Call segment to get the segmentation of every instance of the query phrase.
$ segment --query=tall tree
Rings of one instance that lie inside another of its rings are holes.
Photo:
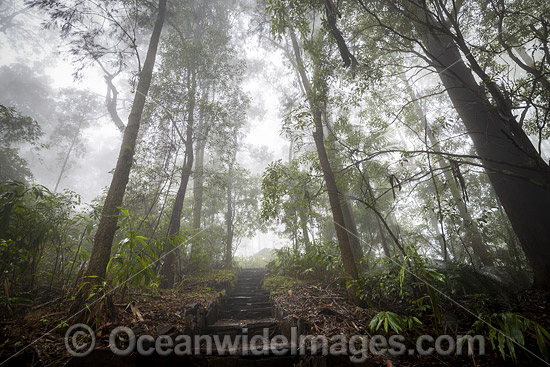
[[[463,60],[456,40],[451,36],[449,28],[441,28],[447,21],[436,21],[427,8],[423,8],[422,18],[424,22],[416,24],[420,29],[426,32],[423,41],[428,56],[437,70],[451,100],[473,141],[477,152],[481,158],[490,180],[508,216],[534,271],[534,288],[550,289],[550,248],[547,244],[550,237],[550,229],[545,220],[545,214],[550,204],[550,167],[542,159],[517,121],[501,90],[484,72],[468,50],[464,50],[472,68],[477,69],[478,76],[483,78],[484,86],[480,86],[475,79],[472,71]],[[490,92],[492,102],[486,97],[485,88]],[[464,43],[459,37],[458,43]]]
[[[368,4],[358,0],[357,7],[376,24],[387,30],[402,47],[394,47],[395,50],[412,49],[416,46],[420,46],[426,59],[437,72],[453,105],[464,124],[498,197],[508,216],[534,272],[534,288],[550,289],[550,246],[546,246],[550,231],[544,219],[546,209],[550,204],[550,167],[543,161],[514,115],[511,104],[502,90],[484,70],[468,46],[459,21],[462,3],[452,3],[450,8],[441,1],[425,2],[409,1],[404,4],[386,1],[381,4]],[[412,25],[416,37],[403,37],[404,27],[410,30]],[[474,74],[482,81],[482,86],[476,81]],[[395,14],[400,16],[400,21],[396,22]],[[463,57],[469,62],[469,68],[464,61]]]
[[[141,117],[151,82],[157,51],[166,13],[166,0],[158,0],[158,12],[154,28],[152,32],[146,57],[140,75],[132,107],[124,133],[120,151],[107,196],[104,203],[101,217],[95,237],[89,263],[85,275],[87,280],[96,285],[100,280],[104,279],[107,266],[110,259],[112,244],[117,226],[118,217],[133,161],[133,157],[140,125]],[[78,311],[85,299],[89,287],[82,287],[75,303],[74,310]]]
[[[350,240],[350,233],[346,226],[346,223],[342,201],[345,200],[339,192],[334,173],[331,166],[325,145],[322,118],[322,98],[320,92],[314,89],[306,73],[306,69],[301,55],[301,51],[296,34],[293,28],[289,28],[289,33],[291,40],[297,67],[299,71],[301,82],[306,94],[315,126],[313,137],[328,193],[330,205],[343,263],[346,274],[354,280],[359,280],[359,275]],[[357,302],[356,287],[352,285],[348,290],[348,296],[353,302]],[[313,78],[318,88],[320,80],[319,70],[320,65],[314,65]]]
[[[187,186],[190,178],[194,161],[193,140],[193,135],[195,127],[194,117],[197,88],[197,79],[196,72],[193,68],[191,71],[191,83],[188,94],[189,96],[187,112],[186,131],[186,135],[182,139],[185,145],[185,153],[183,165],[181,169],[180,182],[172,209],[167,236],[172,237],[179,234],[181,223],[181,215],[183,208],[183,204],[187,190]],[[161,285],[164,288],[173,288],[176,276],[176,270],[177,248],[173,248],[174,241],[167,242],[173,246],[166,247],[167,252],[166,259],[163,265],[161,273],[162,278]]]

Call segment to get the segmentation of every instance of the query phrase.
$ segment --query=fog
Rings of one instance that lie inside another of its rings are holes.
[[[74,74],[80,65],[71,58],[57,28],[43,28],[48,16],[35,9],[29,9],[20,1],[5,1],[1,7],[8,13],[18,13],[2,30],[0,37],[0,104],[16,108],[20,112],[37,120],[44,132],[40,149],[26,145],[20,146],[20,155],[26,159],[34,177],[33,183],[43,185],[53,191],[63,164],[63,155],[68,149],[55,141],[56,127],[60,122],[51,99],[65,88],[73,88],[98,98],[84,105],[93,112],[93,120],[83,129],[78,144],[78,152],[69,159],[66,170],[61,178],[57,191],[71,190],[80,195],[83,208],[88,205],[108,188],[119,150],[122,135],[110,119],[105,106],[105,95],[107,86],[100,68],[93,64],[86,67],[77,79]],[[248,19],[244,16],[235,23],[242,27],[239,45],[247,65],[243,87],[251,100],[243,147],[238,153],[240,164],[255,174],[260,174],[271,161],[288,158],[289,143],[281,134],[281,110],[278,89],[292,82],[293,77],[283,63],[283,57],[279,51],[266,48],[254,33],[248,30]],[[237,255],[250,255],[265,247],[280,247],[283,242],[275,233],[269,231],[243,240],[237,251]],[[129,82],[130,68],[114,82],[119,93],[118,113],[125,124],[133,96],[132,87]],[[138,51],[144,55],[147,44],[141,39],[142,48]],[[19,69],[19,76],[24,76],[24,81],[13,73]]]

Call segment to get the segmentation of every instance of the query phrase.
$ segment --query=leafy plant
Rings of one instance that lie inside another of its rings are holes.
[[[38,185],[29,186],[21,182],[9,181],[0,184],[0,274],[22,290],[31,290],[41,270],[48,277],[50,290],[55,279],[61,282],[66,278],[62,275],[66,272],[66,262],[61,261],[68,257],[75,258],[70,254],[77,247],[77,237],[76,233],[80,233],[85,216],[76,214],[75,208],[80,202],[78,195],[68,192],[61,194],[52,193],[45,187]]]
[[[374,316],[369,324],[369,328],[373,331],[378,331],[382,326],[386,334],[390,329],[396,333],[399,334],[406,330],[410,330],[413,331],[423,324],[417,317],[411,316],[403,317],[395,313],[388,311],[383,311],[378,313]]]
[[[137,234],[133,229],[130,213],[127,209],[121,209],[121,227],[125,229],[126,236],[119,242],[114,255],[110,260],[107,267],[107,272],[111,279],[116,282],[125,284],[124,289],[126,289],[128,280],[134,286],[142,285],[146,286],[158,284],[159,280],[154,271],[153,263],[158,260],[158,255],[162,250],[162,241],[153,241],[143,236]]]
[[[534,333],[539,351],[545,360],[549,361],[548,346],[550,343],[550,333],[539,324],[519,314],[512,312],[506,312],[502,313],[494,313],[487,319],[483,320],[482,316],[481,318],[473,324],[471,333],[486,333],[493,349],[498,349],[503,359],[506,359],[507,351],[514,362],[518,362],[518,356],[516,350],[516,346],[525,347],[525,334],[528,332]],[[496,325],[497,328],[490,325]]]
[[[430,309],[433,313],[438,325],[441,315],[441,307],[438,292],[434,289],[440,289],[444,287],[446,278],[444,274],[431,264],[428,259],[419,255],[415,246],[407,246],[407,255],[402,259],[397,258],[389,259],[379,259],[377,265],[362,275],[357,287],[360,298],[371,303],[377,301],[385,301],[383,308],[393,307],[400,309],[408,308],[412,305],[418,316]]]
[[[318,240],[309,245],[307,251],[303,251],[288,247],[284,247],[280,249],[273,250],[274,258],[267,266],[269,274],[276,275],[289,276],[296,279],[307,279],[319,281],[336,279],[342,275],[343,271],[341,260],[338,247],[335,242]]]

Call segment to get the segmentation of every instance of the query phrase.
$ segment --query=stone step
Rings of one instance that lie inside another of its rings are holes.
[[[274,319],[266,318],[267,319],[256,321],[249,322],[244,324],[233,320],[220,321],[213,325],[209,326],[207,330],[210,335],[229,335],[244,334],[245,330],[247,335],[262,335],[264,329],[268,328],[270,333],[279,329],[279,325]]]
[[[241,279],[260,279],[264,277],[265,277],[265,272],[256,272],[242,273],[242,272],[237,276]]]
[[[259,273],[260,272],[255,272],[253,273],[242,273],[238,275],[238,279],[243,280],[254,280],[263,279],[265,276],[265,272]]]
[[[253,288],[262,289],[262,283],[260,282],[239,282],[235,283],[235,288],[244,287]]]
[[[246,303],[265,302],[269,302],[269,296],[267,295],[261,295],[239,296],[235,296],[233,295],[225,299],[225,304],[229,304],[231,303],[238,304]]]
[[[253,320],[267,318],[272,317],[272,311],[245,311],[243,312],[220,312],[219,317],[220,319],[233,320]]]
[[[240,308],[245,309],[243,308],[249,309],[254,308],[271,307],[271,302],[269,302],[269,300],[253,302],[239,301],[241,300],[237,301],[233,300],[235,301],[230,301],[225,303],[223,308],[228,309]]]
[[[259,290],[263,290],[262,285],[261,283],[253,283],[248,282],[244,283],[237,283],[235,284],[235,288],[245,287],[246,288],[254,288]]]
[[[233,297],[238,297],[245,296],[243,297],[262,296],[269,296],[269,292],[264,291],[260,292],[256,292],[242,291],[236,290],[230,295]]]
[[[258,281],[259,282],[253,281],[248,281],[244,282],[236,282],[235,287],[251,287],[259,289],[262,289],[262,283]]]
[[[219,311],[220,313],[223,312],[241,312],[252,311],[256,312],[263,311],[271,312],[272,308],[270,305],[266,306],[265,305],[260,307],[255,306],[239,305],[234,305],[229,307],[225,307],[224,309]]]
[[[268,314],[271,314],[273,309],[270,307],[249,307],[233,306],[235,307],[230,307],[218,312],[219,316],[230,316],[233,314],[251,312],[259,313],[260,312]]]
[[[235,288],[231,294],[231,295],[240,294],[247,294],[251,296],[258,295],[263,295],[268,294],[260,289],[255,289],[239,288]]]
[[[266,272],[262,267],[258,269],[242,269],[238,274],[234,290],[228,298],[226,298],[220,306],[218,313],[218,320],[234,320],[249,320],[270,319],[273,313],[270,298],[270,293],[262,289],[263,280]],[[235,328],[235,324],[227,329]],[[234,330],[230,332],[234,334],[238,332]]]

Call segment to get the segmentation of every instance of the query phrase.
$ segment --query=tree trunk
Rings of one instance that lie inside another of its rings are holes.
[[[225,244],[225,257],[224,261],[227,268],[231,268],[232,264],[233,239],[234,235],[233,213],[232,192],[232,183],[230,177],[227,184],[227,209],[225,217],[227,230]],[[230,174],[227,175],[230,176]]]
[[[80,132],[83,121],[81,120],[78,127],[77,132],[76,132],[74,137],[73,138],[70,146],[65,157],[64,161],[53,192],[56,193],[58,189],[59,185],[64,173],[65,173],[66,167],[73,149],[80,134]]]
[[[350,243],[356,264],[360,265],[363,257],[363,250],[361,244],[360,238],[358,234],[355,219],[350,201],[346,196],[342,194],[344,191],[342,186],[340,177],[336,176],[337,180],[338,194],[341,198],[341,204]],[[328,145],[327,153],[331,166],[335,166],[333,171],[339,172],[343,172],[341,163],[337,158],[336,153],[337,151],[334,146],[334,142],[336,138],[331,132],[331,129],[328,129],[331,138],[324,142],[326,147]],[[326,104],[323,104],[322,115],[327,125],[330,126],[329,123],[328,114],[326,108]]]
[[[361,246],[361,241],[357,229],[355,218],[350,201],[347,198],[340,194],[341,191],[339,191],[339,195],[342,199],[341,204],[346,226],[345,226],[348,231],[348,235],[352,252],[356,263],[360,268],[361,261],[363,257],[363,250]]]
[[[341,203],[341,198],[337,187],[335,177],[330,164],[324,143],[322,120],[322,113],[318,105],[319,101],[316,100],[316,96],[308,80],[301,57],[298,43],[293,29],[290,29],[290,35],[302,83],[306,92],[311,111],[315,124],[315,129],[313,136],[328,193],[333,219],[345,273],[353,280],[357,281],[359,277],[350,242],[347,230]],[[358,302],[356,291],[357,287],[353,285],[348,288],[348,298],[354,303]]]
[[[445,165],[442,159],[438,159],[438,164],[442,169],[452,195],[454,201],[460,214],[466,235],[466,243],[471,246],[474,254],[481,264],[488,266],[493,265],[493,260],[486,246],[483,242],[482,236],[478,226],[474,223],[470,213],[467,209],[466,204],[458,187],[456,182],[449,169],[443,169]],[[441,152],[438,140],[437,142],[431,133],[428,135],[432,143],[432,149],[436,152]]]
[[[309,209],[309,201],[308,203],[309,193],[305,190],[303,196],[304,202],[307,207],[300,207],[294,211],[299,219],[299,225],[302,232],[302,236],[303,238],[305,251],[308,252],[311,244],[307,227]],[[290,163],[293,157],[293,151],[294,141],[291,139],[289,144],[288,161]],[[298,235],[294,234],[295,240],[295,250],[298,251],[298,245],[297,236]]]
[[[375,216],[377,223],[379,233],[382,246],[384,253],[387,258],[391,258],[391,253],[386,239],[380,218],[376,215]]]
[[[387,258],[391,258],[391,253],[384,231],[382,221],[376,208],[376,198],[373,191],[368,175],[365,173],[361,173],[362,178],[364,183],[365,183],[368,197],[368,200],[370,200],[371,204],[369,208],[373,211],[376,219],[380,237],[381,243],[384,253]],[[401,247],[397,240],[391,231],[389,231],[390,234],[399,248]]]
[[[138,83],[127,125],[124,133],[120,151],[110,187],[103,207],[102,214],[95,237],[90,259],[86,275],[91,282],[97,283],[105,277],[106,268],[110,258],[112,244],[116,230],[119,211],[129,178],[141,118],[150,84],[158,46],[166,11],[166,0],[159,0],[159,7],[156,22],[151,37],[145,61]]]
[[[133,161],[133,157],[142,114],[151,82],[158,46],[166,11],[166,0],[159,0],[158,14],[152,34],[143,68],[140,74],[138,83],[127,126],[124,132],[121,147],[112,180],[102,211],[101,217],[95,237],[89,262],[84,279],[86,285],[80,288],[70,312],[80,314],[79,318],[84,319],[83,308],[92,285],[99,284],[105,278],[107,265],[110,259],[112,244],[117,227],[118,216],[123,199]]]
[[[196,151],[196,155],[195,168],[193,176],[193,227],[194,233],[198,232],[201,227],[201,216],[203,200],[203,180],[204,170],[203,166],[204,162],[204,154],[206,142],[203,138],[197,141]],[[195,242],[192,243],[195,245]]]
[[[309,204],[306,204],[308,208],[299,208],[298,210],[298,214],[303,237],[304,241],[304,245],[306,252],[308,251],[310,244],[310,240],[307,226],[308,218]],[[304,197],[305,201],[307,201],[308,193],[306,192],[308,191],[304,192]]]
[[[196,73],[192,71],[191,89],[189,95],[188,120],[187,122],[185,142],[185,154],[184,163],[182,168],[180,184],[172,210],[168,230],[167,236],[169,240],[165,242],[165,260],[160,273],[161,277],[161,288],[166,289],[173,288],[176,276],[177,257],[178,251],[174,245],[179,241],[175,241],[173,237],[179,233],[181,224],[181,216],[186,192],[194,161],[193,141],[194,121],[194,115],[196,91]]]
[[[204,164],[204,155],[208,133],[210,128],[205,120],[205,113],[204,108],[200,108],[198,127],[197,128],[196,153],[195,168],[193,174],[193,237],[191,243],[191,255],[193,256],[200,252],[201,237],[198,234],[201,227],[201,223],[203,200]],[[208,89],[206,92],[206,100],[208,97]]]
[[[493,260],[489,252],[483,242],[481,233],[478,227],[473,221],[471,215],[468,211],[464,201],[454,178],[449,170],[445,168],[445,164],[442,158],[438,156],[437,163],[443,172],[460,215],[462,219],[462,223],[466,234],[466,243],[472,247],[475,256],[481,264],[488,266],[493,265]],[[413,101],[413,105],[416,114],[421,121],[427,136],[431,143],[431,148],[437,153],[441,153],[441,149],[439,141],[435,137],[433,132],[429,129],[427,119],[423,109],[419,102],[417,97],[406,78],[403,78],[405,84]],[[440,241],[444,240],[441,237]],[[477,266],[480,264],[473,264]]]
[[[550,237],[550,227],[547,223],[547,212],[550,205],[550,168],[540,157],[524,132],[518,125],[509,108],[507,109],[495,98],[498,107],[494,107],[485,96],[484,91],[477,83],[471,71],[463,61],[457,46],[453,39],[446,34],[436,33],[432,28],[426,32],[425,47],[436,68],[451,100],[467,129],[494,189],[508,216],[534,272],[534,287],[542,289],[550,289],[550,247],[547,242]]]

